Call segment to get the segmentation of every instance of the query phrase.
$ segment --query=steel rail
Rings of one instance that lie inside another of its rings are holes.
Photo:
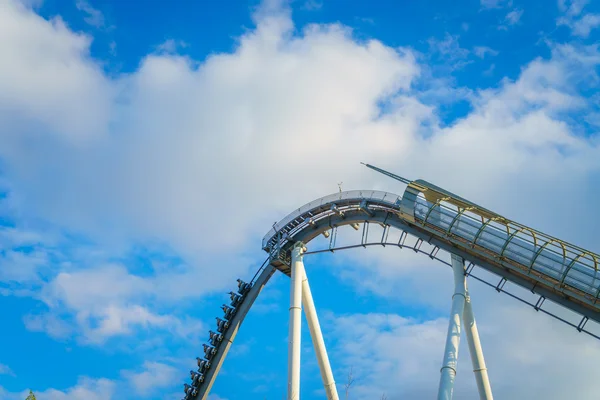
[[[419,218],[414,207],[413,221],[407,220],[406,213],[401,211],[403,198],[392,193],[373,191],[352,191],[326,196],[305,205],[284,218],[263,238],[263,248],[269,255],[252,280],[251,286],[235,309],[222,336],[221,341],[209,352],[211,365],[202,375],[202,381],[198,382],[196,393],[186,395],[185,399],[206,399],[223,362],[247,313],[263,288],[277,269],[289,276],[289,251],[294,242],[301,241],[307,244],[313,239],[331,229],[358,223],[376,223],[385,228],[380,245],[393,244],[401,247],[408,234],[418,239],[413,249],[419,253],[428,254],[431,258],[448,264],[435,255],[440,249],[459,256],[472,264],[501,277],[500,283],[495,285],[473,275],[472,271],[467,271],[471,277],[512,297],[595,338],[599,337],[585,329],[585,323],[590,319],[600,323],[600,307],[583,292],[566,281],[569,270],[580,272],[581,267],[575,264],[579,258],[572,260],[561,282],[553,282],[551,277],[533,268],[539,258],[545,256],[532,251],[536,259],[527,261],[527,265],[522,264],[505,254],[511,253],[506,242],[500,257],[482,244],[484,233],[498,217],[484,208],[482,213],[489,217],[487,222],[482,222],[472,241],[458,235],[459,228],[451,229],[454,224],[464,222],[468,225],[472,223],[464,220],[465,211],[458,216],[452,214],[450,230],[428,222],[426,218]],[[582,320],[577,326],[540,307],[546,299],[561,305],[582,316]],[[535,305],[507,291],[503,287],[507,280],[541,296]],[[402,232],[399,244],[383,241],[391,226]],[[430,254],[420,250],[424,242],[434,247]],[[514,222],[519,229],[544,235]],[[458,198],[463,208],[474,206],[463,199]],[[509,241],[519,246],[524,245],[513,236]],[[346,246],[321,251],[333,251],[351,248]],[[364,237],[362,243],[353,247],[375,245],[365,242]],[[542,254],[545,249],[534,249]],[[569,245],[573,249],[589,252]],[[507,236],[511,235],[507,224]],[[564,241],[555,240],[566,246]]]
[[[544,298],[539,299],[535,304],[513,293],[509,292],[503,287],[499,287],[497,283],[495,284],[473,274],[472,269],[478,265],[470,264],[465,275],[474,279],[494,289],[500,293],[506,294],[510,297],[517,300],[522,303],[530,306],[536,311],[541,312],[574,328],[578,331],[586,334],[596,339],[600,340],[599,336],[573,323],[559,316],[548,310],[542,308]],[[451,263],[435,255],[431,255],[435,248],[431,251],[427,251],[411,246],[404,246],[395,242],[371,242],[352,245],[347,245],[331,248],[308,251],[303,254],[306,256],[339,251],[378,246],[387,247],[385,246],[397,247],[401,249],[406,248],[427,256],[451,268]]]
[[[537,291],[543,291],[546,297],[576,312],[600,322],[600,308],[597,302],[597,287],[591,287],[589,282],[582,282],[578,276],[569,276],[569,280],[562,280],[555,270],[540,263],[540,257],[547,257],[547,254],[538,257],[533,269],[530,262],[535,254],[531,249],[529,258],[517,252],[505,249],[494,251],[481,234],[476,244],[458,234],[446,235],[447,227],[429,223],[421,224],[422,219],[417,216],[414,223],[407,221],[397,205],[377,199],[368,199],[369,214],[358,209],[361,199],[354,199],[354,204],[346,204],[338,209],[340,216],[328,209],[317,215],[311,213],[311,224],[303,223],[295,226],[292,234],[267,238],[265,250],[269,252],[275,251],[279,254],[287,252],[292,241],[300,240],[306,243],[322,232],[336,226],[346,225],[351,223],[376,222],[393,226],[423,240],[437,245],[452,253],[459,252],[464,259],[482,266],[489,271],[504,277],[525,288],[536,287]],[[599,283],[590,274],[591,269],[581,265],[571,269],[579,274],[590,277],[595,285]],[[284,274],[289,272],[284,261],[277,266]],[[514,236],[509,242],[523,246]],[[400,197],[389,193],[388,198],[398,198]],[[503,242],[499,247],[503,248]]]

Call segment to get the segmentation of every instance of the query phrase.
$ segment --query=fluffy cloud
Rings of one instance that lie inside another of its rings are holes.
[[[23,164],[17,166],[19,159],[14,157],[22,154],[20,149],[28,143],[34,152],[44,153],[43,142],[57,137],[81,144],[87,140],[105,133],[106,123],[110,111],[113,88],[105,78],[99,65],[89,61],[90,37],[73,33],[59,17],[46,21],[19,3],[5,0],[0,6],[0,37],[5,38],[0,45],[0,50],[10,62],[3,62],[0,68],[0,102],[4,124],[1,135],[2,149],[0,156],[22,172],[27,174],[27,164],[33,160],[22,159]],[[31,147],[32,140],[39,145]]]
[[[85,22],[92,26],[97,28],[101,28],[105,26],[105,21],[103,13],[97,9],[91,6],[89,2],[85,0],[77,0],[76,5],[77,9],[84,13],[86,16],[84,19]]]
[[[157,52],[161,53],[172,53],[170,54],[176,53],[178,49],[183,48],[188,46],[188,44],[182,41],[173,39],[167,39],[166,41],[160,44],[156,47]]]
[[[77,385],[64,392],[56,389],[50,389],[35,395],[41,400],[107,400],[114,399],[115,383],[107,379],[93,379],[84,377],[80,379]]]
[[[524,11],[523,9],[515,9],[506,14],[505,21],[505,22],[510,25],[514,25],[518,23],[523,15]]]
[[[84,339],[92,343],[101,343],[112,336],[130,334],[140,327],[161,329],[182,337],[195,337],[204,330],[203,324],[191,318],[180,319],[170,314],[159,315],[136,303],[148,303],[155,298],[156,289],[153,282],[130,274],[121,266],[109,265],[104,267],[67,273],[59,273],[43,290],[42,297],[51,311],[64,310],[74,313],[76,326],[81,329]],[[38,316],[29,316],[26,320],[30,329],[54,332],[57,337],[68,334],[69,330],[65,326],[62,330],[51,313]],[[51,329],[56,325],[58,329]]]
[[[62,339],[72,336],[74,328],[67,322],[63,319],[65,315],[45,313],[47,314],[35,315],[26,315],[23,320],[25,325],[28,330],[36,332],[45,332],[51,337],[58,339]]]
[[[512,5],[512,0],[482,0],[480,1],[482,8],[487,9],[491,9],[507,7]]]
[[[14,376],[14,373],[9,366],[0,363],[0,375],[7,375]]]
[[[564,25],[570,28],[572,35],[587,38],[592,30],[600,26],[600,15],[591,13],[587,14],[582,14],[584,8],[587,4],[589,0],[559,0],[559,8],[564,14],[557,19],[557,25]]]
[[[596,28],[600,26],[600,14],[586,14],[580,19],[572,23],[567,23],[572,29],[572,34],[583,37],[588,37],[591,31]]]
[[[76,385],[63,391],[55,389],[50,389],[43,391],[35,392],[36,398],[40,400],[110,400],[115,399],[116,382],[103,378],[99,379],[95,379],[87,377],[80,377]],[[21,400],[27,397],[29,390],[18,393],[11,393],[0,387],[0,393],[3,399],[12,400]]]
[[[378,155],[386,138],[401,143],[384,124],[371,136],[365,132],[378,114],[376,101],[408,88],[419,70],[410,52],[400,53],[375,41],[359,44],[353,41],[348,30],[339,26],[308,26],[303,37],[291,37],[291,21],[284,15],[263,15],[256,30],[241,38],[236,53],[215,55],[201,65],[181,56],[146,56],[136,74],[111,82],[88,56],[89,38],[68,33],[60,20],[50,24],[10,3],[4,8],[7,20],[24,19],[26,23],[15,25],[14,36],[45,37],[47,52],[70,54],[71,71],[59,71],[50,79],[36,75],[41,80],[53,81],[55,85],[30,84],[43,92],[30,96],[31,90],[21,86],[28,66],[49,59],[24,59],[23,52],[43,44],[24,42],[5,50],[13,61],[1,72],[9,89],[23,96],[22,112],[31,120],[42,120],[43,132],[10,117],[9,121],[21,128],[22,133],[2,132],[3,158],[8,160],[13,179],[28,177],[30,184],[15,189],[24,202],[43,217],[87,232],[120,221],[119,229],[132,229],[136,235],[157,235],[173,243],[183,253],[225,250],[223,237],[228,237],[227,247],[243,245],[247,233],[263,233],[265,225],[255,225],[271,205],[285,211],[293,199],[272,182],[282,181],[289,171],[300,170],[307,155],[313,159],[311,171],[331,170],[322,177],[339,175],[345,166],[355,165],[366,152]],[[300,137],[307,142],[323,138],[323,132],[329,132],[325,143],[310,149],[300,146],[284,168],[272,168],[282,149],[291,149]],[[326,157],[328,149],[353,137],[361,143],[350,147],[347,161],[332,166]],[[43,203],[31,204],[40,193],[50,196]],[[38,150],[23,143],[41,142]],[[51,170],[40,170],[39,165],[55,165]],[[115,87],[123,88],[117,103]],[[400,122],[415,124],[409,115]],[[321,193],[315,188],[305,198]],[[110,136],[108,126],[120,134]],[[57,191],[43,183],[51,181]],[[229,231],[232,224],[236,227],[234,235]],[[237,204],[244,197],[243,210]],[[51,107],[63,107],[54,113]],[[219,170],[218,176],[207,172]],[[50,96],[55,93],[69,98]]]
[[[476,46],[473,51],[476,56],[480,58],[485,58],[487,54],[494,56],[498,55],[498,51],[495,50],[486,46]]]
[[[580,399],[592,399],[600,388],[593,376],[593,363],[600,353],[600,346],[595,339],[580,336],[575,340],[563,341],[564,335],[573,335],[572,328],[523,308],[507,307],[488,307],[477,315],[485,358],[494,395],[499,398],[535,398],[560,399],[571,396]],[[352,399],[379,398],[384,392],[389,400],[405,398],[415,399],[436,397],[447,325],[447,318],[421,322],[391,314],[356,314],[336,317],[332,322],[331,331],[338,339],[333,351],[337,360],[342,361],[336,379],[341,386],[344,382],[343,372],[352,368],[356,381],[351,391]],[[459,360],[455,392],[455,396],[461,398],[476,398],[477,393],[466,341],[463,335],[459,352]],[[533,313],[536,324],[530,323]],[[476,312],[485,308],[476,306]]]
[[[185,298],[230,285],[236,275],[247,270],[247,258],[243,256],[276,217],[298,202],[298,196],[280,185],[310,176],[319,178],[301,198],[307,201],[329,190],[330,182],[363,159],[386,154],[392,158],[393,149],[405,144],[393,131],[404,126],[409,132],[418,127],[420,117],[413,116],[415,101],[398,95],[408,91],[419,70],[411,51],[397,51],[374,41],[355,43],[348,28],[340,26],[308,26],[300,37],[291,36],[293,26],[286,12],[265,8],[256,14],[258,28],[242,37],[235,53],[214,55],[201,65],[178,55],[148,55],[134,74],[110,80],[89,56],[89,37],[69,31],[61,20],[46,21],[13,1],[1,7],[4,34],[17,39],[2,42],[9,61],[0,67],[3,110],[18,109],[3,116],[6,122],[0,135],[1,152],[11,184],[11,204],[30,215],[89,236],[103,243],[160,238],[189,261],[186,271],[155,280],[161,284],[149,285],[134,277],[123,276],[116,291],[102,291],[100,275],[108,270],[96,264],[97,272],[76,284],[71,273],[59,275],[45,290],[47,301],[53,295],[68,308],[88,289],[105,297],[92,296],[98,309],[114,300],[123,303],[123,295],[134,300],[139,293],[134,285],[153,287],[160,296]],[[379,100],[387,100],[406,115],[378,120]],[[345,158],[330,163],[330,149],[347,142]],[[287,159],[283,169],[278,160],[293,147],[294,156]],[[42,65],[47,76],[31,72],[32,65]],[[298,145],[298,141],[319,144],[315,147]],[[216,263],[230,265],[227,269],[214,269]],[[72,291],[66,291],[60,286],[71,283]]]
[[[33,37],[39,31],[51,53],[71,54],[69,61],[77,73],[56,73],[51,82],[74,89],[59,90],[47,85],[30,85],[43,93],[25,97],[28,91],[15,71],[28,74],[23,53],[40,45],[31,39],[9,49],[10,61],[1,74],[14,93],[22,93],[21,112],[43,123],[38,130],[11,115],[6,118],[22,131],[19,135],[5,129],[2,135],[4,159],[23,208],[55,223],[90,234],[124,232],[138,239],[159,236],[205,271],[214,255],[232,246],[245,250],[250,243],[247,238],[264,232],[269,220],[308,200],[335,189],[331,183],[344,176],[346,188],[382,183],[358,166],[358,161],[372,159],[418,176],[423,174],[446,182],[449,174],[431,167],[418,153],[447,159],[449,147],[465,155],[483,154],[479,150],[499,146],[526,164],[515,164],[504,172],[505,161],[486,154],[485,170],[505,173],[530,164],[530,145],[541,158],[557,156],[549,145],[568,146],[593,164],[595,148],[586,140],[572,135],[571,128],[551,113],[585,106],[566,80],[597,61],[591,49],[568,49],[574,54],[589,54],[589,59],[578,63],[567,60],[564,48],[556,48],[552,60],[533,60],[516,82],[507,82],[498,89],[481,92],[473,98],[475,111],[449,128],[429,126],[430,140],[421,138],[422,125],[434,119],[431,108],[422,106],[411,87],[420,69],[410,51],[389,49],[377,41],[356,42],[348,29],[338,26],[308,26],[301,36],[291,36],[292,25],[287,13],[259,13],[258,28],[242,37],[234,54],[216,54],[202,64],[178,55],[148,55],[134,74],[111,80],[104,76],[88,54],[89,38],[69,32],[60,21],[49,23],[9,2],[4,11],[7,20],[21,18],[32,26],[15,24],[15,35]],[[310,181],[300,199],[279,185],[296,180]],[[36,113],[49,108],[51,94],[72,92],[69,98],[52,98],[54,124]],[[23,146],[35,139],[44,144],[42,158],[35,146]],[[472,166],[464,158],[453,162],[459,171]],[[389,111],[382,115],[376,106],[381,100],[390,103]],[[485,180],[485,174],[470,172],[468,182]],[[282,153],[295,149],[282,166],[277,162]],[[75,105],[94,115],[71,112]],[[328,156],[334,148],[338,156],[333,164]],[[567,162],[575,158],[568,153],[560,156]],[[26,103],[34,100],[44,103],[39,107]],[[312,147],[297,143],[320,143]],[[546,128],[543,135],[535,125]]]
[[[451,35],[446,32],[444,39],[430,38],[428,41],[431,53],[439,55],[439,59],[443,61],[443,64],[448,64],[451,69],[458,69],[462,68],[471,62],[467,58],[470,52],[467,49],[460,47],[458,35]]]
[[[120,266],[114,265],[108,265],[106,267],[69,273],[63,272],[57,275],[55,279],[46,287],[46,296],[50,304],[55,299],[61,299],[67,306],[75,309],[100,307],[110,301],[121,303],[126,299],[137,297],[150,289],[149,283],[141,278],[128,274],[127,270]]]
[[[59,389],[51,388],[41,391],[33,389],[37,399],[42,400],[97,400],[130,399],[150,396],[158,390],[168,387],[173,387],[173,382],[180,376],[178,369],[163,363],[146,361],[141,367],[135,370],[122,370],[120,379],[114,380],[103,378],[92,378],[84,376],[79,377],[75,385],[66,389]],[[16,393],[7,391],[0,386],[0,393],[2,399],[13,400],[23,400],[29,393],[29,389]],[[181,398],[179,392],[163,398]],[[0,373],[12,373],[8,367],[0,365],[0,368],[4,367],[9,372],[4,372],[0,369]],[[217,395],[214,399],[220,399]]]
[[[566,14],[571,16],[580,14],[585,6],[589,3],[589,0],[558,0],[558,4],[559,10],[565,12]]]
[[[126,371],[121,372],[134,388],[139,395],[143,396],[147,396],[158,388],[170,386],[179,374],[177,369],[171,366],[162,363],[154,362],[146,362],[145,361],[142,372]]]

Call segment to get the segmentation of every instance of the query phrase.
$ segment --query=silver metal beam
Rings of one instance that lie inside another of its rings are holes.
[[[438,400],[451,400],[453,395],[453,390],[456,373],[461,330],[461,326],[466,296],[466,282],[464,272],[464,260],[459,256],[451,254],[454,279],[454,293],[452,297],[452,304],[442,367],[439,387],[438,392]]]
[[[465,331],[474,372],[479,394],[481,400],[492,400],[493,398],[491,387],[484,358],[481,344],[469,294],[467,288],[467,294],[464,307],[463,320],[465,328]]]
[[[306,249],[302,242],[296,242],[291,252],[291,279],[290,302],[289,314],[290,318],[289,325],[288,367],[288,400],[300,400],[300,384],[301,330],[302,294],[302,282],[305,275],[302,256],[303,253]]]
[[[326,394],[328,400],[339,400],[336,386],[323,337],[308,280],[305,271],[302,286],[302,301],[317,359],[322,379]]]

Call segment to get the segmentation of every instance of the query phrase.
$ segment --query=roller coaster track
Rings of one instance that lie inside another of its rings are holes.
[[[263,288],[277,270],[290,276],[290,250],[296,242],[307,243],[322,234],[330,237],[330,247],[305,254],[379,245],[407,248],[448,265],[450,264],[436,255],[441,250],[461,257],[468,263],[466,275],[481,282],[569,325],[600,340],[600,338],[585,328],[588,319],[600,323],[600,274],[598,270],[598,255],[507,219],[436,186],[421,180],[411,182],[400,179],[408,185],[403,196],[379,191],[347,191],[320,198],[296,210],[275,225],[263,239],[262,245],[268,256],[249,283],[239,280],[237,292],[230,292],[231,305],[223,305],[224,318],[217,318],[216,332],[210,331],[208,344],[204,344],[204,357],[197,358],[198,371],[190,371],[192,383],[184,385],[185,400],[199,399],[206,400],[219,371],[246,315]],[[337,228],[346,226],[362,231],[361,243],[349,246],[335,247]],[[551,301],[581,316],[580,322],[575,324],[543,308],[544,300]],[[536,303],[530,302],[504,289],[505,282],[511,282],[539,296]],[[498,283],[491,282],[474,274],[475,266],[500,277]],[[383,227],[382,237],[376,241],[369,241],[369,227],[372,223]],[[390,228],[400,230],[399,242],[388,242]],[[407,237],[413,238],[414,244],[407,244]]]

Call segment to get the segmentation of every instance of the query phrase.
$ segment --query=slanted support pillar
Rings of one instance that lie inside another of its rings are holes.
[[[466,302],[465,302],[463,318],[466,336],[468,344],[474,372],[479,394],[480,400],[492,400],[493,398],[491,387],[484,358],[475,318],[472,308],[471,299],[467,290]]]
[[[297,242],[294,246],[291,252],[291,289],[290,293],[289,324],[288,368],[288,400],[300,400],[300,367],[301,345],[302,282],[305,275],[302,255],[306,249],[302,242]]]
[[[451,257],[454,280],[454,293],[452,299],[451,311],[444,354],[438,393],[438,400],[451,400],[452,398],[457,365],[458,353],[463,315],[466,297],[466,282],[464,272],[464,260],[459,256],[452,254]]]
[[[318,363],[325,390],[327,400],[339,400],[338,394],[323,337],[311,292],[306,273],[304,271],[304,278],[302,284],[302,301],[304,308]]]

